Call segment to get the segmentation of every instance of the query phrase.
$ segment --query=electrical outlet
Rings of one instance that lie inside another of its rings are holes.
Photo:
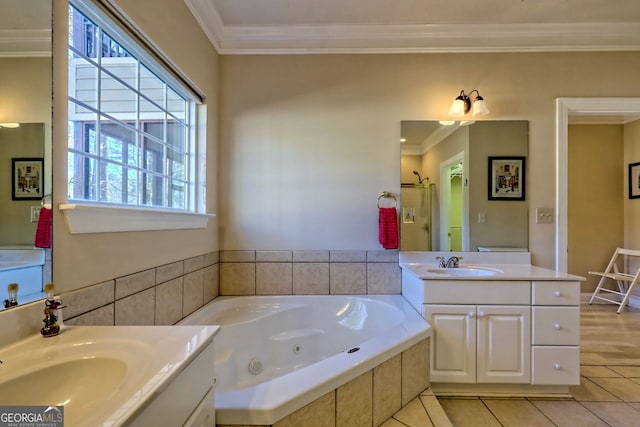
[[[34,223],[38,222],[40,213],[41,206],[31,206],[30,216],[30,220],[33,224]]]
[[[536,208],[536,223],[539,224],[553,224],[554,222],[554,209],[552,208]]]

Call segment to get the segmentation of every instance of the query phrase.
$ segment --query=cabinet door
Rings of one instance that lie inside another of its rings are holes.
[[[530,306],[478,306],[477,311],[478,324],[477,340],[477,383],[530,383],[531,373],[531,323]]]
[[[461,305],[424,305],[424,316],[433,328],[433,334],[431,338],[431,382],[462,383],[475,383],[476,379],[476,307]]]

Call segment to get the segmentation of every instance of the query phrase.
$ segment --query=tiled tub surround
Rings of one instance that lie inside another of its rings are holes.
[[[179,323],[189,325],[222,325],[222,331],[216,339],[216,418],[221,424],[260,425],[271,425],[316,399],[352,380],[368,370],[410,349],[430,336],[430,327],[401,295],[353,295],[289,296],[258,296],[220,297]],[[428,386],[428,352],[422,353],[418,346],[404,356],[410,357],[412,367],[424,366],[420,376],[417,371],[403,380],[405,394],[413,398]]]

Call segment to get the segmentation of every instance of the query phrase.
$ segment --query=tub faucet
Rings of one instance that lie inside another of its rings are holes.
[[[446,263],[446,268],[458,268],[459,266],[459,261],[463,258],[461,257],[453,256],[449,258]]]

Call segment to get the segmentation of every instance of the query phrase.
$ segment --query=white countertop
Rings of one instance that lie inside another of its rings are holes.
[[[437,264],[421,263],[400,263],[400,267],[409,272],[424,280],[482,280],[486,281],[525,280],[542,280],[565,281],[585,281],[584,277],[574,275],[528,264],[467,264],[461,263],[459,267],[468,268],[483,268],[496,270],[495,274],[484,276],[455,276],[455,268],[442,270],[447,274],[442,274],[428,270],[437,270]]]

